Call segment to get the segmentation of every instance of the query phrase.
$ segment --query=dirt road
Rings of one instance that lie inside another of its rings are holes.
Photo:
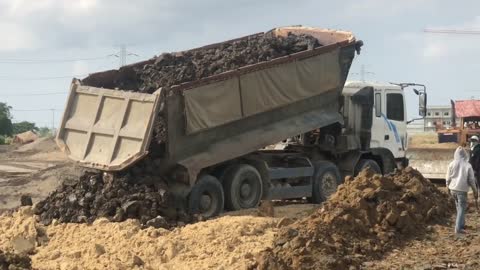
[[[32,143],[18,147],[3,147],[0,151],[0,212],[20,206],[20,197],[23,195],[30,195],[35,203],[44,198],[58,186],[61,180],[71,177],[73,178],[80,173],[80,169],[75,167],[58,149],[52,139],[45,138]]]

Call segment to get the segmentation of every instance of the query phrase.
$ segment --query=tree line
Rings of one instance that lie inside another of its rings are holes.
[[[11,113],[12,107],[5,103],[0,101],[0,136],[8,137],[28,131],[33,131],[37,133],[41,136],[48,136],[51,132],[50,128],[44,127],[37,127],[35,123],[26,121],[16,123],[12,123],[12,115]]]

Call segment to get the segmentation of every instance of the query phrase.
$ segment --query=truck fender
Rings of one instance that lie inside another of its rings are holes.
[[[343,184],[343,179],[348,175],[354,175],[354,173],[356,166],[360,159],[362,154],[360,151],[351,151],[342,157],[339,161],[337,165],[341,173],[342,177],[342,182]]]
[[[387,174],[392,172],[396,169],[396,165],[395,158],[393,154],[389,149],[383,148],[372,148],[371,151],[372,155],[380,158],[382,164],[378,164],[382,167],[382,170],[383,174]]]

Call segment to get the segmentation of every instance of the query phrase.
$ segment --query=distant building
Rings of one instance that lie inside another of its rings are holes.
[[[427,111],[425,119],[424,126],[425,131],[435,131],[438,129],[447,129],[452,127],[452,107],[448,105],[443,106],[427,106]],[[457,124],[460,119],[456,119]]]
[[[407,130],[408,134],[423,133],[425,132],[425,122],[423,119],[419,119],[407,124]]]

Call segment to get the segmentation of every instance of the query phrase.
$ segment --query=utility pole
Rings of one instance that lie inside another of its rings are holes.
[[[363,64],[362,63],[361,68],[359,73],[351,73],[351,75],[360,75],[360,78],[362,82],[365,82],[365,76],[368,75],[374,75],[375,73],[367,71],[365,65]]]
[[[120,61],[120,67],[121,67],[126,65],[126,58],[127,54],[126,49],[126,45],[122,44],[120,47],[119,59]]]
[[[55,109],[50,109],[52,113],[52,136],[55,136]]]
[[[128,56],[138,56],[137,54],[127,51],[127,47],[125,44],[121,44],[123,45],[120,45],[120,51],[114,54],[108,55],[109,56],[113,56],[119,58],[119,66],[120,68],[126,65]]]
[[[365,66],[363,63],[361,66],[361,73],[360,71],[361,75],[361,81],[364,82],[365,82]]]

